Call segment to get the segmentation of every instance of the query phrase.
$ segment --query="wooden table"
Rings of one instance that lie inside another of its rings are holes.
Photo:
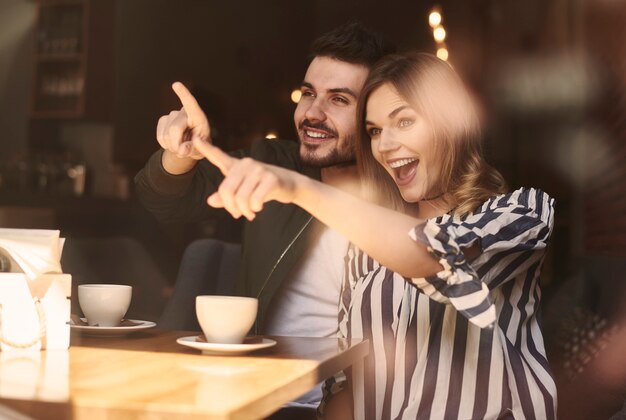
[[[242,356],[209,356],[176,343],[176,338],[195,334],[186,332],[147,330],[119,338],[109,338],[72,335],[70,350],[64,351],[47,351],[26,353],[0,352],[0,418],[8,417],[12,411],[39,419],[177,419],[252,419],[263,418],[304,393],[324,379],[364,358],[368,351],[367,341],[321,338],[271,337],[277,341],[276,346]]]

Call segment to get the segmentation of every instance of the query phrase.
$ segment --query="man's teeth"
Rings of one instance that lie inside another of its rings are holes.
[[[322,133],[310,131],[306,131],[306,135],[313,138],[318,138],[322,139],[330,137],[327,135]]]
[[[412,158],[410,159],[403,159],[389,163],[389,166],[394,169],[398,168],[416,161],[418,159]]]

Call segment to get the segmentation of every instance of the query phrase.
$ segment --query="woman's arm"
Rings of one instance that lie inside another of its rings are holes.
[[[444,269],[428,251],[425,245],[419,243],[410,238],[409,231],[424,221],[399,212],[370,203],[338,189],[303,176],[294,195],[293,202],[315,216],[318,220],[340,232],[367,254],[378,261],[384,266],[405,277],[414,278],[431,276]]]
[[[423,221],[395,211],[381,207],[287,169],[261,163],[248,158],[236,159],[226,154],[216,147],[200,141],[194,141],[195,148],[221,170],[225,177],[217,192],[208,198],[208,204],[214,207],[223,207],[236,218],[244,216],[251,221],[257,212],[261,211],[264,203],[273,200],[285,203],[293,203],[301,207],[325,224],[341,233],[362,250],[388,268],[406,277],[414,278],[430,276],[444,269],[430,254],[425,246],[416,242],[409,237],[408,232]]]

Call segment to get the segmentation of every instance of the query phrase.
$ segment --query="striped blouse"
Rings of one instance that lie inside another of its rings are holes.
[[[413,239],[427,245],[430,253],[438,259],[444,270],[429,278],[405,278],[387,269],[353,246],[348,252],[339,313],[340,336],[370,339],[371,354],[350,372],[356,419],[554,419],[556,415],[556,389],[546,357],[539,321],[540,298],[539,277],[545,249],[552,230],[554,200],[540,190],[522,189],[488,200],[472,214],[463,218],[445,215],[415,227],[410,234]],[[466,260],[462,250],[477,243],[482,253],[472,261]],[[327,384],[327,392],[334,385],[331,379]]]

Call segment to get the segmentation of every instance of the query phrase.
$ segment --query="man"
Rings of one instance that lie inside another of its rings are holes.
[[[254,331],[258,334],[304,336],[334,336],[337,331],[338,302],[347,241],[336,232],[323,226],[297,206],[270,202],[255,216],[245,215],[250,221],[244,228],[242,260],[237,286],[238,293],[259,298],[259,309]],[[254,144],[250,150],[234,152],[234,156],[251,158],[297,171],[326,183],[345,188],[357,181],[354,153],[356,130],[356,103],[363,84],[373,64],[392,50],[380,37],[367,31],[359,23],[351,23],[339,27],[317,39],[312,46],[312,59],[301,86],[302,96],[293,114],[300,142],[263,140]],[[210,142],[210,125],[195,99],[181,83],[174,83],[173,88],[183,104],[182,109],[160,118],[157,128],[157,138],[162,149],[150,158],[146,166],[136,177],[137,192],[141,201],[160,221],[197,220],[210,216],[215,210],[206,205],[206,200],[217,188],[236,189],[239,194],[232,199],[244,198],[247,186],[237,184],[236,178],[228,185],[220,185],[223,175],[193,148],[192,139],[197,138]],[[315,406],[319,400],[319,394],[310,401]]]

